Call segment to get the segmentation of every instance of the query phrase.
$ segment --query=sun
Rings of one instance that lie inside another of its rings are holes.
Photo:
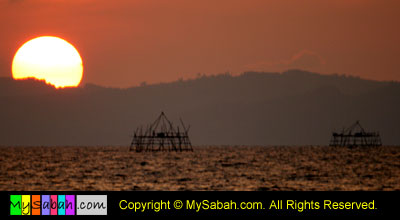
[[[30,40],[25,43],[19,48],[14,57],[12,64],[12,75],[14,79],[19,79],[34,78],[45,81],[50,84],[54,85],[56,88],[73,87],[77,87],[80,83],[83,76],[83,65],[81,57],[79,53],[75,47],[65,40],[58,37],[50,36],[42,36]]]

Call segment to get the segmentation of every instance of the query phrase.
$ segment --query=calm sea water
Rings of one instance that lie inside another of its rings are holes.
[[[195,147],[193,152],[146,152],[142,153],[130,152],[128,147],[0,147],[0,190],[252,190],[400,190],[400,147],[356,148],[351,149],[347,148],[304,146],[257,147],[235,146],[211,147]]]

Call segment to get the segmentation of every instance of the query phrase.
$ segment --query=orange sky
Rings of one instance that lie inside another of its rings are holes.
[[[310,0],[170,0],[115,0],[0,0],[0,76],[11,76],[11,62],[15,52],[27,40],[42,35],[54,35],[65,39],[73,44],[81,53],[84,64],[84,82],[116,87],[127,87],[137,85],[144,81],[149,83],[173,81],[179,78],[194,78],[197,73],[212,74],[230,72],[235,74],[250,70],[265,71],[283,71],[287,69],[297,68],[324,73],[344,73],[371,79],[400,81],[399,61],[400,57],[400,0],[338,0],[332,1]]]

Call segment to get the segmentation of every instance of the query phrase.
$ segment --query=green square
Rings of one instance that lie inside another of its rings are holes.
[[[21,207],[21,197],[22,199],[21,195],[10,195],[10,215],[21,215],[22,212]]]

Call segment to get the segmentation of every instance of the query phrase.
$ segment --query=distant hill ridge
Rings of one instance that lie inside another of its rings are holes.
[[[190,134],[195,145],[219,144],[254,145],[281,145],[328,144],[331,133],[358,120],[369,130],[380,130],[384,144],[400,144],[400,113],[400,82],[381,82],[341,75],[324,75],[298,70],[293,70],[282,73],[249,72],[236,76],[225,74],[210,76],[202,76],[194,79],[126,88],[110,88],[89,84],[82,87],[57,90],[44,82],[31,79],[15,81],[9,78],[0,78],[0,102],[2,107],[0,111],[0,145],[128,145],[133,131],[139,125],[146,125],[154,120],[162,110],[171,120],[178,122],[180,117],[192,126]]]

